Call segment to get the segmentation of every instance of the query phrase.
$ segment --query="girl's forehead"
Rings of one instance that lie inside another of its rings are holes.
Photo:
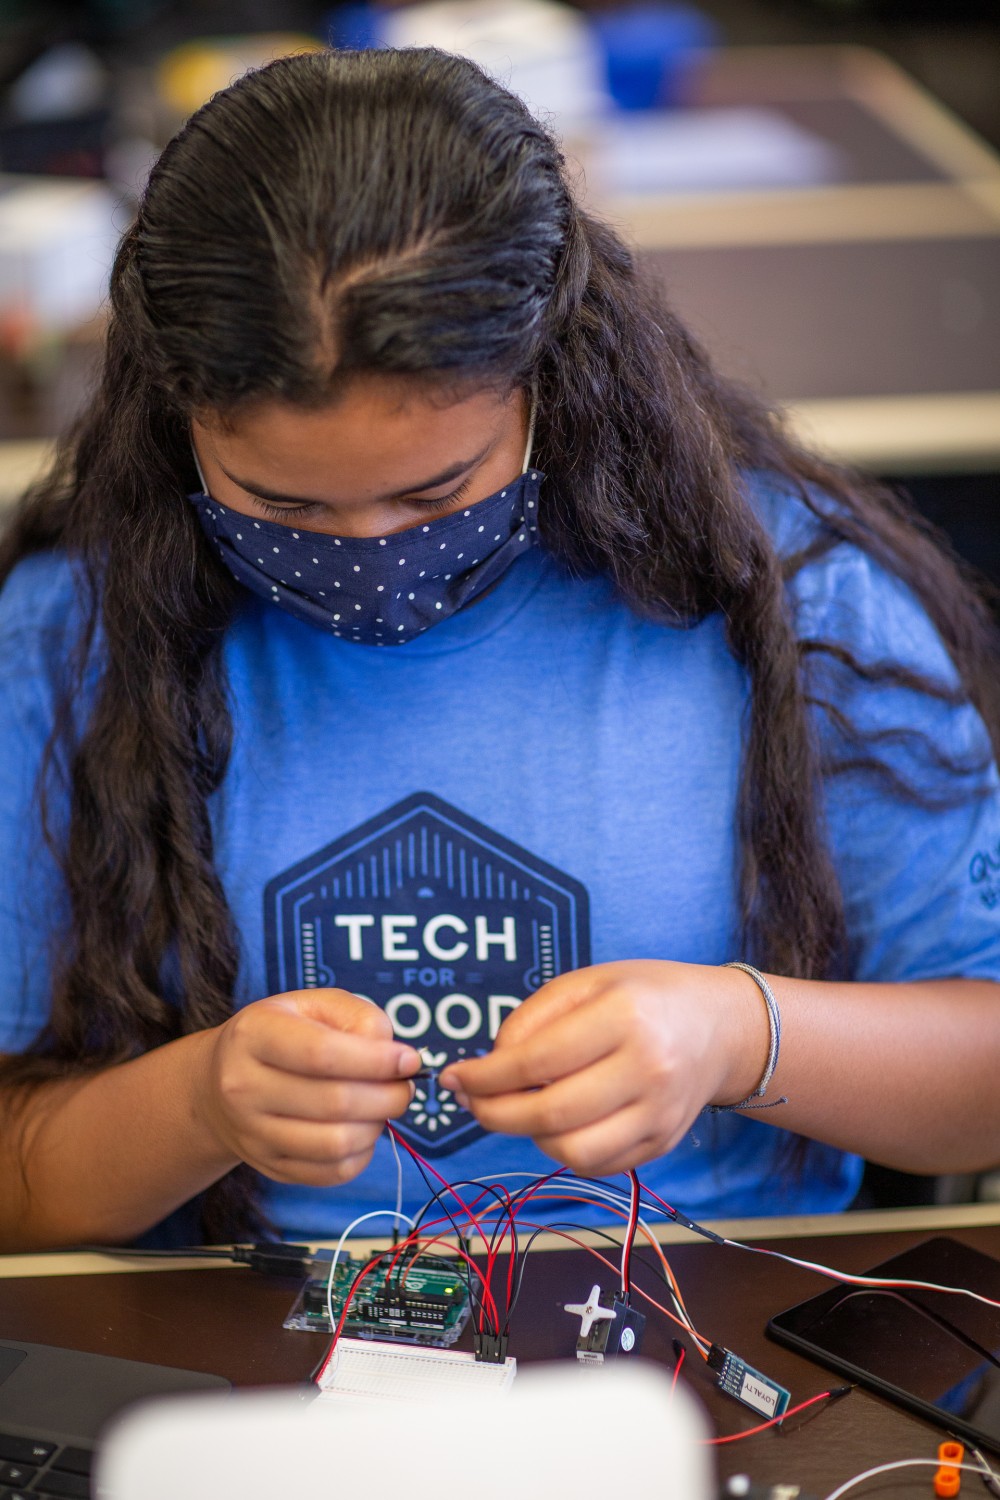
[[[321,408],[305,408],[280,401],[261,402],[222,417],[207,412],[192,423],[199,446],[234,479],[294,496],[335,499],[340,494],[394,494],[417,489],[460,460],[473,461],[488,452],[512,426],[521,423],[526,405],[522,393],[500,393],[492,389],[458,392],[446,403],[440,392],[374,379],[353,382],[335,401]]]
[[[446,395],[435,387],[371,377],[354,381],[327,406],[307,407],[277,400],[255,402],[223,415],[211,412],[197,414],[196,424],[216,447],[232,451],[250,447],[260,451],[289,446],[321,449],[362,447],[376,436],[381,446],[427,441],[432,442],[441,434],[478,430],[499,425],[510,412],[517,394],[490,389],[454,389]]]

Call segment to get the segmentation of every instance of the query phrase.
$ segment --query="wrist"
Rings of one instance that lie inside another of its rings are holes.
[[[188,1096],[188,1112],[196,1130],[202,1138],[206,1152],[218,1160],[220,1175],[232,1169],[242,1158],[233,1150],[224,1127],[224,1116],[219,1106],[218,1069],[217,1049],[224,1024],[194,1033],[184,1038],[181,1044],[186,1049],[184,1075]]]
[[[724,1002],[727,1068],[716,1094],[710,1102],[710,1107],[727,1109],[751,1098],[759,1088],[769,1068],[772,1046],[772,1025],[767,1006],[760,988],[751,975],[736,967],[722,966],[713,971]]]

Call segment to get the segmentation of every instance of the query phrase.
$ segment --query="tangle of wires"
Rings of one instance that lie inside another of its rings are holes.
[[[473,1333],[477,1359],[499,1363],[506,1357],[512,1314],[522,1291],[528,1251],[539,1235],[546,1232],[588,1252],[619,1277],[621,1300],[629,1306],[635,1294],[668,1317],[688,1336],[699,1355],[705,1359],[712,1342],[695,1328],[663,1250],[641,1213],[643,1190],[635,1173],[630,1171],[628,1192],[620,1192],[605,1181],[577,1177],[563,1167],[541,1177],[528,1173],[504,1174],[506,1180],[471,1179],[449,1183],[389,1125],[390,1140],[406,1151],[426,1185],[429,1197],[391,1253],[379,1252],[356,1274],[335,1322],[333,1315],[332,1290],[335,1269],[351,1224],[337,1247],[328,1282],[328,1307],[333,1336],[313,1378],[319,1380],[330,1364],[352,1302],[366,1277],[377,1266],[388,1280],[439,1246],[458,1256],[473,1312]],[[588,1228],[572,1222],[528,1217],[528,1211],[573,1204],[601,1207],[625,1223],[623,1242],[603,1230],[588,1230],[619,1251],[618,1264],[581,1237]],[[635,1241],[641,1232],[655,1258],[644,1260],[665,1285],[667,1305],[634,1283]],[[497,1261],[506,1252],[507,1262],[502,1284],[497,1284]],[[483,1247],[477,1259],[472,1250],[474,1237]],[[515,1178],[527,1179],[518,1187],[507,1185]],[[519,1230],[529,1231],[523,1245]],[[389,1217],[404,1218],[397,1208]]]
[[[929,1290],[963,1295],[999,1308],[1000,1302],[964,1288],[846,1273],[781,1252],[727,1238],[690,1218],[640,1182],[634,1170],[627,1173],[628,1190],[622,1190],[605,1180],[584,1178],[560,1167],[543,1176],[523,1171],[449,1183],[389,1125],[388,1132],[399,1164],[398,1148],[402,1146],[423,1179],[429,1196],[412,1220],[400,1213],[401,1182],[397,1185],[396,1208],[389,1216],[410,1226],[387,1259],[382,1251],[357,1273],[342,1307],[329,1346],[313,1377],[318,1381],[331,1362],[354,1296],[371,1269],[381,1264],[387,1277],[401,1274],[435,1250],[458,1258],[469,1295],[477,1359],[498,1362],[506,1359],[511,1318],[522,1293],[530,1249],[543,1233],[583,1250],[619,1279],[618,1299],[628,1308],[636,1297],[673,1323],[685,1341],[675,1340],[675,1385],[684,1359],[691,1353],[707,1364],[721,1349],[694,1324],[666,1255],[647,1217],[664,1218],[715,1244],[774,1257],[850,1286]],[[851,1387],[843,1386],[820,1392],[772,1419],[731,1435],[706,1441],[724,1443],[749,1438],[809,1409],[816,1410],[848,1393]],[[624,1225],[622,1240],[608,1230],[575,1223],[558,1212],[574,1205],[600,1208]],[[654,1290],[634,1279],[637,1265],[655,1274]],[[331,1288],[336,1261],[352,1224],[343,1236],[330,1272]],[[502,1255],[508,1257],[502,1280],[496,1273]]]

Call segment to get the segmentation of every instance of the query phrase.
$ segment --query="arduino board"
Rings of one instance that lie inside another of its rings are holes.
[[[388,1251],[364,1275],[352,1296],[342,1332],[348,1336],[447,1347],[455,1342],[468,1321],[470,1307],[469,1288],[457,1264],[442,1257],[399,1257]],[[285,1323],[284,1328],[332,1333],[327,1311],[327,1278],[314,1278],[306,1282]],[[334,1273],[332,1296],[334,1323],[339,1322],[347,1297],[367,1262],[346,1255],[338,1261]]]

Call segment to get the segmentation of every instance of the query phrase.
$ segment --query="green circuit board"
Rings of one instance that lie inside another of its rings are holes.
[[[468,1285],[457,1263],[444,1258],[417,1255],[395,1260],[393,1252],[388,1252],[365,1275],[351,1300],[343,1331],[348,1336],[444,1346],[453,1344],[469,1319],[470,1304]],[[314,1277],[305,1284],[283,1327],[329,1333],[333,1331],[327,1312],[327,1279]],[[334,1275],[332,1301],[335,1326],[354,1283],[367,1261],[347,1256],[339,1260]]]

